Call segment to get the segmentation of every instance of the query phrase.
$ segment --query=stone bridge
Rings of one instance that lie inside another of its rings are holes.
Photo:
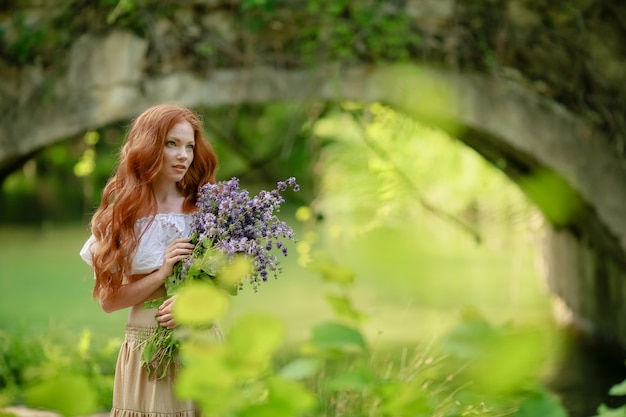
[[[270,0],[101,1],[7,0],[0,5],[0,179],[37,151],[57,141],[119,120],[128,120],[153,103],[166,102],[205,107],[281,101],[301,102],[347,100],[384,102],[432,126],[444,129],[497,165],[523,188],[553,224],[544,240],[549,287],[580,328],[626,347],[626,156],[626,99],[626,4],[604,0],[578,0],[556,7],[548,0],[510,0],[504,3],[485,0],[442,0],[366,1],[304,0],[299,4]],[[532,178],[542,178],[550,186],[537,189]]]

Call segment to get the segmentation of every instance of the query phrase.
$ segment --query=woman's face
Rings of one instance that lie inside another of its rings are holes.
[[[193,160],[195,143],[194,130],[188,121],[182,121],[173,126],[167,134],[164,143],[163,164],[159,176],[161,180],[167,180],[175,182],[181,181],[189,168]]]

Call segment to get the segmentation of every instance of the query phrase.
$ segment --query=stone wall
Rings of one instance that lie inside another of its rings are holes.
[[[550,291],[557,297],[556,316],[563,323],[573,325],[588,335],[595,336],[612,345],[626,347],[626,283],[623,262],[604,255],[595,248],[593,242],[575,235],[567,229],[557,230],[549,227],[543,240],[545,274]]]

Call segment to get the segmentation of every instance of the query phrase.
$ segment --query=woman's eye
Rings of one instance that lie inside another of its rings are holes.
[[[166,144],[166,146],[173,147],[171,146],[175,146],[175,142],[173,141],[167,141]]]
[[[191,150],[193,150],[194,149],[194,145],[187,145],[187,148]]]

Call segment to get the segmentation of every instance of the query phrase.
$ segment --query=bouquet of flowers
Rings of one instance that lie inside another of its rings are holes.
[[[191,255],[185,260],[174,265],[172,275],[165,280],[167,296],[143,304],[147,308],[156,308],[167,298],[174,294],[179,286],[187,280],[202,280],[214,282],[219,270],[232,261],[236,255],[242,254],[250,258],[252,269],[250,274],[241,282],[227,288],[231,294],[236,294],[248,280],[256,292],[259,284],[267,280],[271,272],[276,278],[281,269],[280,262],[272,250],[278,248],[286,257],[287,249],[284,245],[283,239],[294,240],[293,229],[276,216],[284,199],[280,194],[289,188],[298,192],[299,188],[295,178],[291,178],[278,182],[276,189],[269,191],[263,190],[254,196],[250,196],[247,190],[239,188],[239,180],[235,178],[214,184],[206,184],[200,189],[197,202],[197,210],[193,215],[190,240],[196,245]],[[156,330],[146,338],[142,353],[142,362],[150,374],[161,378],[165,376],[171,363],[177,363],[177,353],[180,345],[173,331],[158,325]]]

